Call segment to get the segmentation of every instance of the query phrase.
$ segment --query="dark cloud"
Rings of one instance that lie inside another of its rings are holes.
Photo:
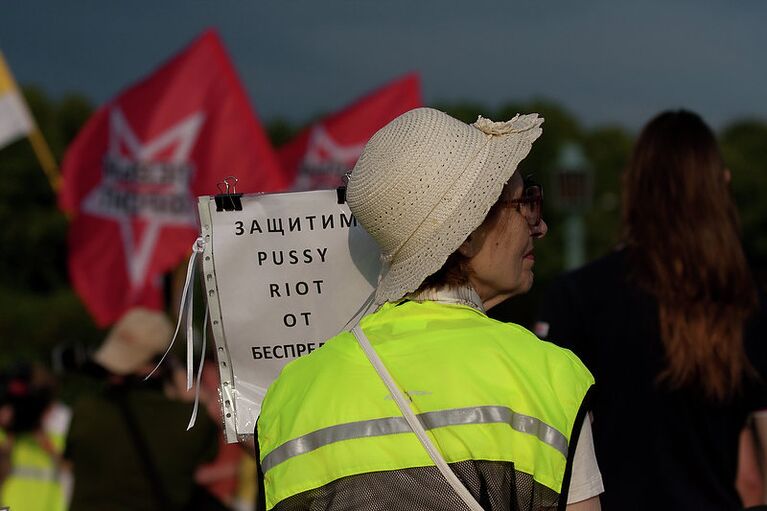
[[[765,63],[767,3],[757,0],[727,3],[713,0],[618,2],[603,0],[565,3],[413,0],[308,2],[286,0],[281,2],[164,0],[160,2],[27,0],[5,4],[0,22],[0,44],[20,82],[39,84],[54,95],[78,90],[100,104],[156,66],[206,27],[218,27],[257,109],[265,119],[280,116],[297,121],[337,108],[394,76],[413,70],[421,72],[426,101],[467,99],[494,107],[506,101],[546,97],[559,101],[589,124],[616,122],[635,128],[660,108],[685,106],[699,111],[716,126],[743,115],[767,118],[767,67]]]

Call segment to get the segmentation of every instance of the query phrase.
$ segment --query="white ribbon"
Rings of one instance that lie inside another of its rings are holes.
[[[203,324],[202,343],[200,359],[197,374],[197,379],[195,387],[195,396],[193,409],[191,417],[187,427],[187,432],[195,425],[199,406],[200,398],[202,373],[204,365],[206,352],[207,328],[209,316],[208,310],[206,307]]]
[[[172,338],[170,343],[162,357],[153,370],[146,376],[145,380],[151,377],[162,364],[174,345],[175,341],[180,329],[182,319],[186,316],[187,352],[187,390],[192,389],[193,379],[193,360],[194,334],[192,325],[193,313],[193,282],[194,270],[198,258],[202,253],[204,249],[204,241],[202,237],[198,237],[195,241],[192,247],[192,253],[188,263],[186,277],[182,293],[177,324]]]
[[[202,330],[202,342],[196,385],[194,381],[194,334],[193,323],[194,301],[194,271],[197,261],[203,252],[205,243],[202,237],[198,237],[192,247],[192,253],[189,260],[179,308],[178,321],[172,339],[161,359],[152,371],[146,376],[145,380],[152,376],[161,365],[171,350],[179,333],[182,320],[186,317],[186,372],[187,376],[186,391],[190,390],[194,384],[195,392],[193,410],[187,428],[188,432],[195,424],[198,413],[200,400],[202,371],[204,366],[207,344],[207,330],[209,314],[206,306]]]
[[[194,268],[196,260],[196,252],[193,252],[188,268],[184,291],[185,295],[188,291],[188,304],[185,312],[186,318],[186,391],[191,390],[193,383],[193,372],[194,340],[193,320],[194,304],[194,274],[189,270]],[[181,309],[184,307],[184,302],[182,301]]]
[[[203,252],[205,243],[202,237],[198,237],[192,247],[192,253],[189,260],[179,308],[178,321],[171,342],[157,365],[145,379],[151,377],[161,365],[171,350],[179,333],[182,320],[186,317],[186,372],[187,376],[186,389],[190,390],[194,383],[194,334],[193,323],[194,301],[194,271],[198,258]],[[201,379],[205,359],[207,335],[208,311],[206,307],[203,325],[202,345],[197,377],[193,410],[186,430],[191,429],[196,422],[200,401]]]

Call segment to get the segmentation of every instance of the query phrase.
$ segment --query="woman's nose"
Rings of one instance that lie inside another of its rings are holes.
[[[548,230],[548,227],[545,221],[542,218],[538,224],[538,225],[531,227],[531,236],[534,238],[541,238],[545,236]]]

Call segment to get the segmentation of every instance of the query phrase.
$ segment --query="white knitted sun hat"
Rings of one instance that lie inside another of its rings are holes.
[[[401,115],[376,133],[366,145],[350,176],[347,188],[347,201],[354,216],[378,243],[384,265],[374,300],[377,304],[397,300],[418,288],[425,279],[441,268],[447,259],[483,221],[522,159],[529,153],[532,143],[540,136],[543,119],[536,114],[518,115],[508,122],[494,122],[481,117],[471,126],[432,108],[418,108]]]

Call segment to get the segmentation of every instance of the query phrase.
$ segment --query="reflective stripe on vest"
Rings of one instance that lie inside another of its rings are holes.
[[[59,472],[54,468],[50,468],[22,466],[14,466],[11,471],[10,476],[39,481],[58,481]]]
[[[583,399],[594,379],[573,353],[542,341],[520,326],[498,322],[469,307],[428,302],[384,305],[379,311],[362,319],[361,326],[400,387],[410,396],[415,411],[449,464],[472,459],[514,463],[514,469],[530,475],[537,482],[559,493],[564,475],[570,435]],[[289,363],[269,389],[262,406],[258,427],[267,510],[288,497],[322,486],[343,477],[372,472],[430,466],[434,465],[415,435],[411,433],[386,388],[350,333],[342,332],[313,353]]]
[[[506,407],[500,406],[483,406],[422,413],[417,415],[426,430],[449,426],[475,424],[503,423],[507,424],[517,431],[533,435],[558,451],[566,458],[568,453],[568,442],[566,436],[552,427],[533,417],[517,413]],[[324,428],[286,442],[263,458],[262,468],[265,473],[273,467],[291,458],[333,443],[357,438],[370,437],[401,433],[409,433],[410,429],[403,417],[390,417],[337,425]]]

